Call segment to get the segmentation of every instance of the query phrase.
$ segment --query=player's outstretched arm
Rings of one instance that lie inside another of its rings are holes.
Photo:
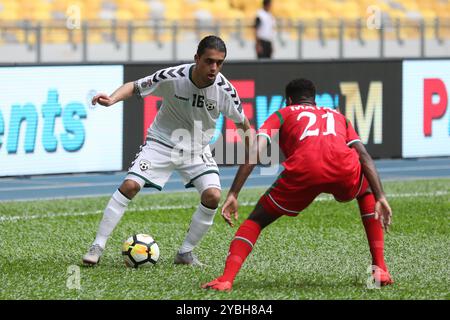
[[[130,82],[126,83],[120,87],[109,96],[109,95],[102,93],[95,95],[92,100],[92,104],[94,105],[97,103],[101,104],[100,105],[108,107],[116,103],[117,102],[122,101],[132,96],[133,94],[134,88],[134,84],[133,82]]]
[[[376,200],[375,211],[375,218],[380,220],[382,224],[384,229],[387,231],[392,222],[392,211],[387,200],[382,187],[382,184],[377,171],[374,163],[371,157],[364,146],[361,142],[356,142],[351,146],[358,152],[363,172],[368,181]]]

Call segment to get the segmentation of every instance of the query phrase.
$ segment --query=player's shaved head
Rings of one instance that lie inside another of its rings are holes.
[[[227,51],[226,46],[223,40],[219,37],[213,35],[209,35],[202,39],[198,45],[197,54],[200,58],[206,50],[207,49],[214,49],[220,52],[224,52],[226,57]]]
[[[285,93],[286,99],[290,99],[292,104],[299,103],[306,100],[314,102],[315,100],[316,91],[315,86],[311,80],[300,78],[301,79],[296,79],[289,82],[285,89]]]

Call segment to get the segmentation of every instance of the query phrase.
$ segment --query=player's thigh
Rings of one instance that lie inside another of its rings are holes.
[[[192,155],[179,165],[176,168],[184,180],[185,186],[187,188],[195,187],[200,195],[206,190],[210,188],[221,190],[221,187],[219,175],[219,169],[208,148],[203,154]]]
[[[370,186],[368,181],[366,177],[361,173],[358,179],[353,178],[353,183],[351,179],[341,184],[334,186],[332,193],[335,199],[340,202],[347,202],[359,197],[367,193],[371,192]]]
[[[262,229],[264,228],[275,221],[283,215],[277,214],[273,214],[275,213],[266,210],[263,205],[259,202],[257,204],[249,216],[248,219],[253,221],[257,223],[261,228]]]
[[[152,187],[161,190],[170,177],[174,169],[174,165],[171,161],[171,149],[155,142],[150,141],[142,146],[134,161],[133,160],[127,174],[126,179],[134,181],[144,187]]]
[[[280,215],[297,216],[302,211],[310,205],[320,192],[316,187],[304,184],[300,186],[289,179],[289,175],[282,172],[279,177],[260,199],[259,203],[263,206],[266,211],[275,215]]]

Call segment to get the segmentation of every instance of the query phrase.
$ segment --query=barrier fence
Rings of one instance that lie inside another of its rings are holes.
[[[24,21],[12,23],[0,22],[0,63],[23,62],[37,63],[46,62],[83,62],[114,61],[124,63],[134,61],[189,60],[199,40],[207,34],[215,34],[223,37],[234,50],[230,50],[230,59],[255,59],[253,19],[219,20],[194,20],[172,21],[156,19],[146,21],[94,20],[81,21],[76,24],[63,20],[43,23]],[[450,57],[450,19],[441,18],[431,19],[381,19],[376,23],[371,24],[370,20],[361,18],[356,20],[336,19],[322,19],[300,20],[278,19],[276,34],[274,59],[318,59],[342,58],[429,57]]]

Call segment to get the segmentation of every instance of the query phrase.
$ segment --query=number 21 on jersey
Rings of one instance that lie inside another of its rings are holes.
[[[319,128],[318,128],[311,130],[309,129],[316,124],[317,118],[316,114],[312,113],[313,112],[304,111],[299,114],[297,118],[297,121],[304,117],[308,117],[308,122],[305,129],[300,137],[300,141],[304,140],[306,137],[311,136],[318,136],[319,134]],[[327,119],[326,126],[326,131],[321,134],[325,135],[329,135],[331,134],[335,136],[336,136],[334,115],[331,113],[327,112],[326,114],[322,115],[322,118],[326,118]]]

